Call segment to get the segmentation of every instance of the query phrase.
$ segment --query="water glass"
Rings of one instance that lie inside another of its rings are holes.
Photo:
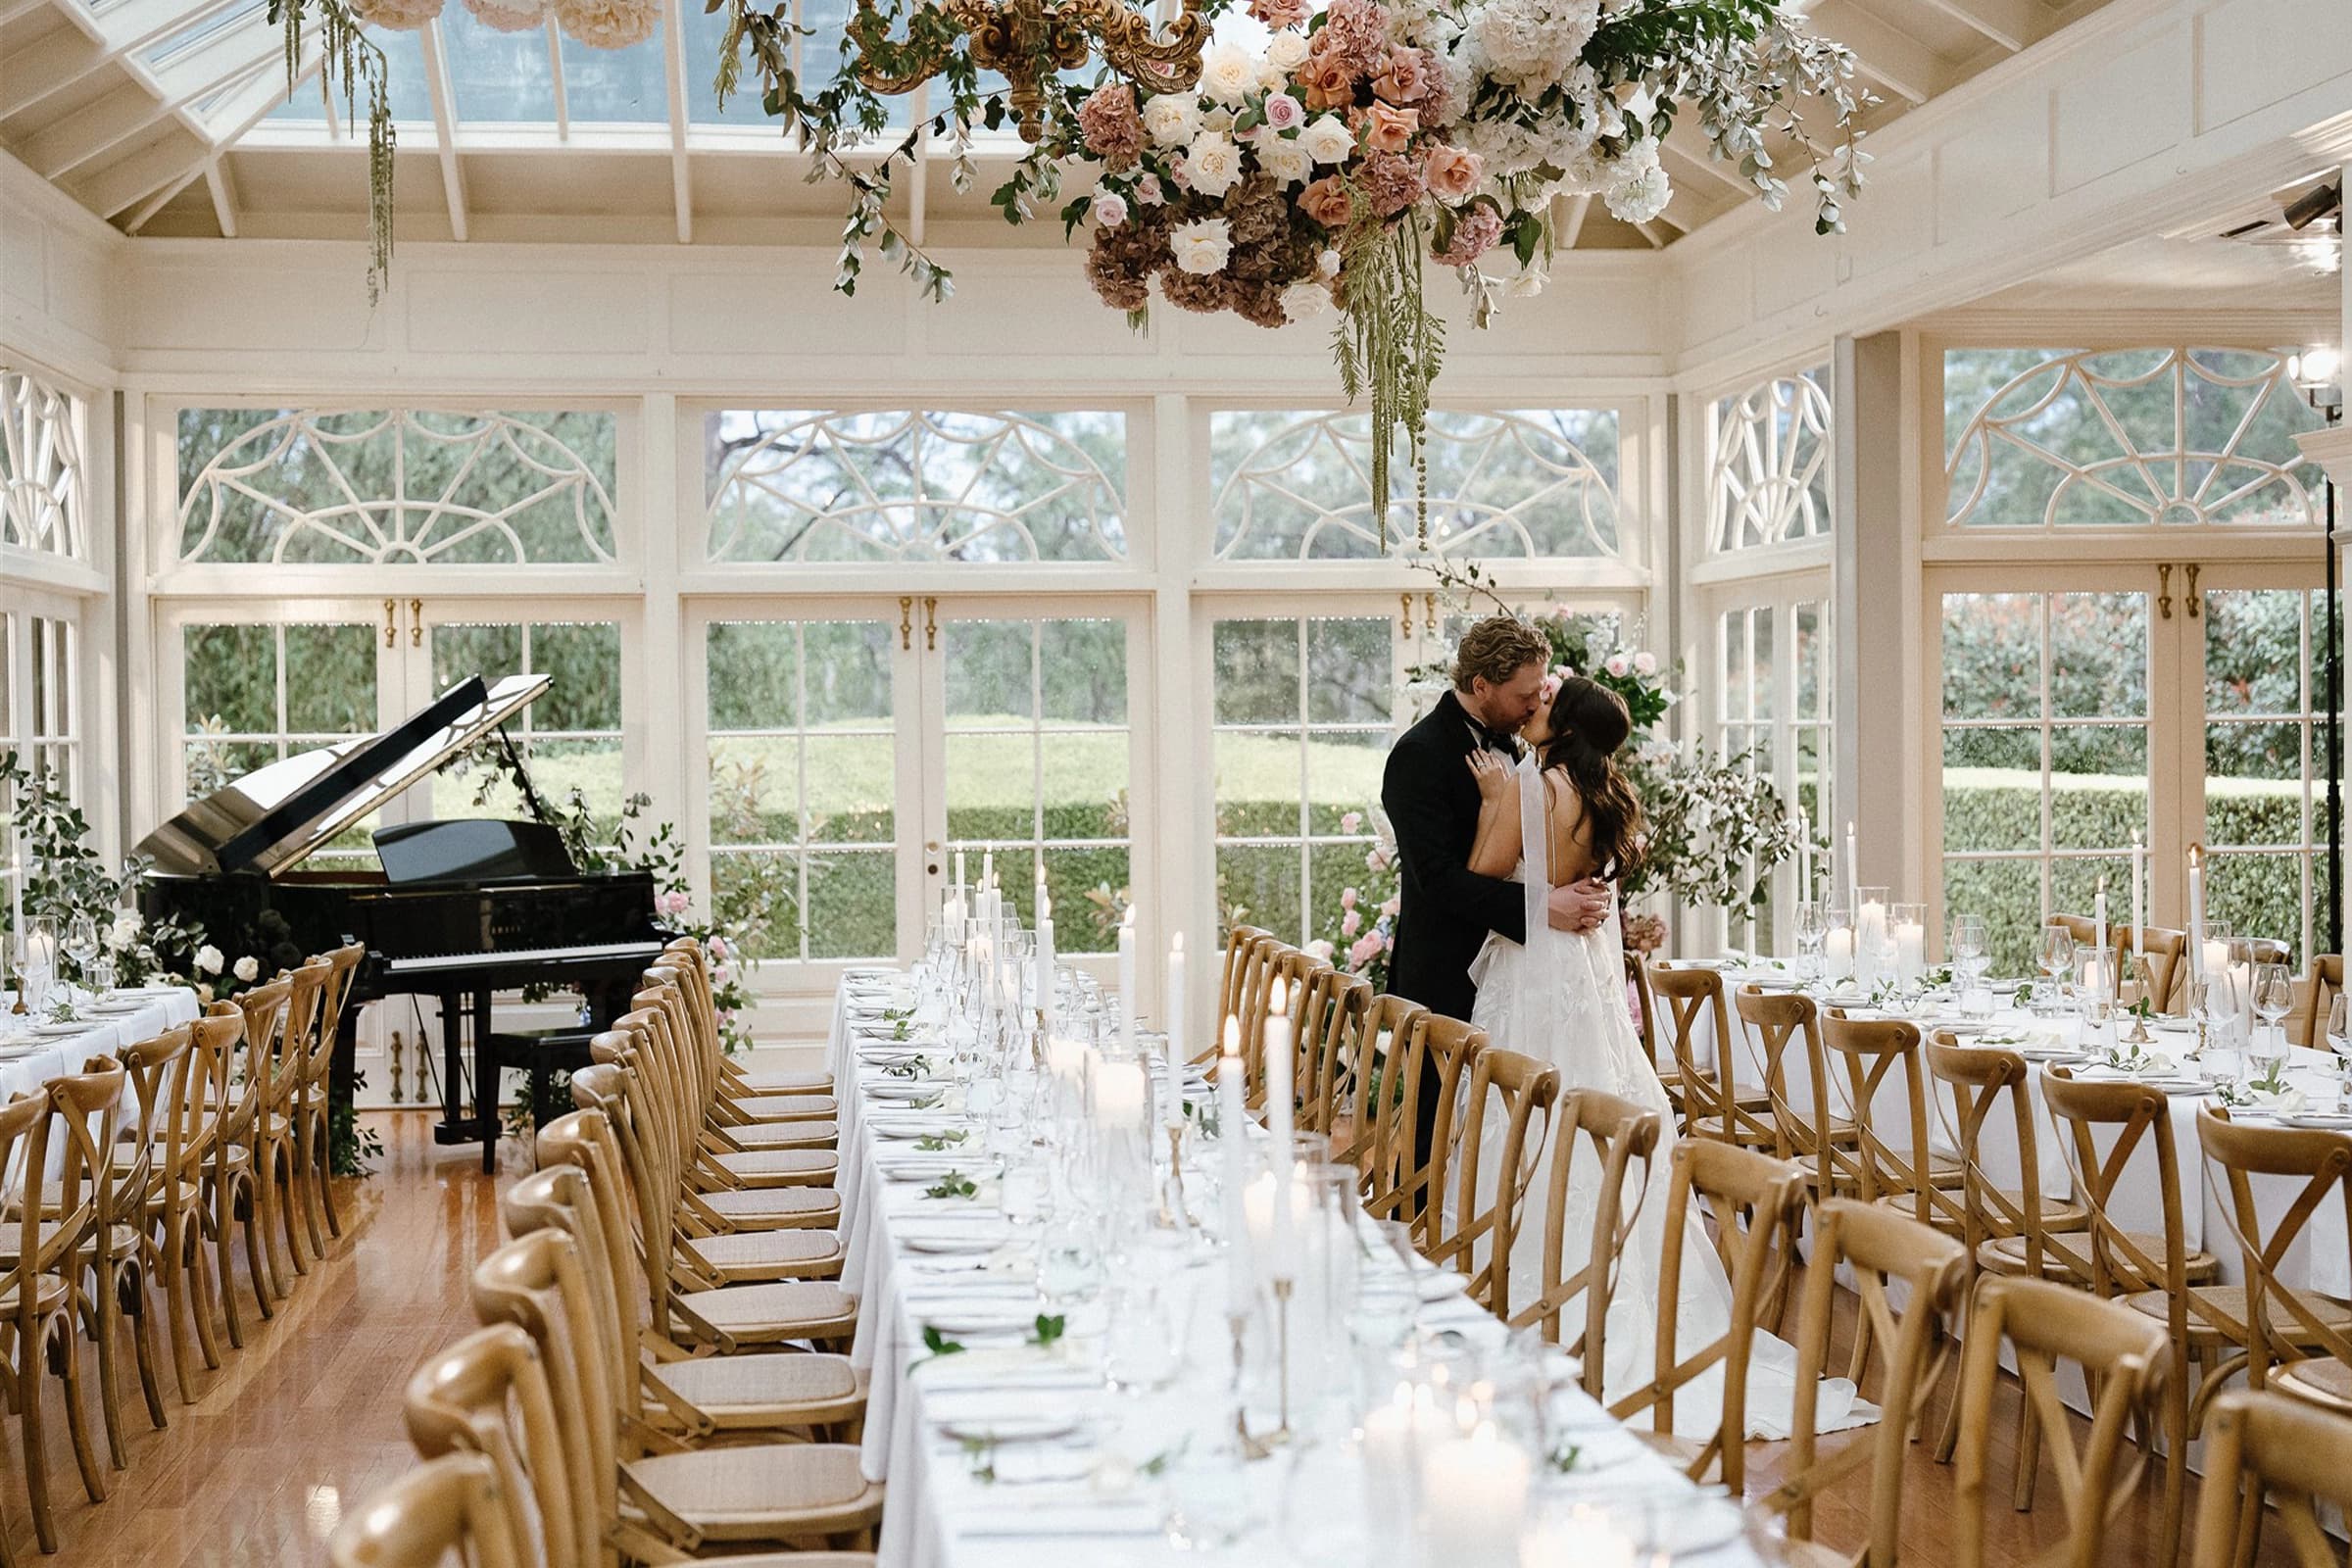
[[[1103,1373],[1112,1388],[1126,1393],[1160,1392],[1172,1386],[1183,1367],[1191,1293],[1168,1289],[1164,1282],[1136,1283],[1108,1292]]]
[[[1103,1272],[1102,1250],[1097,1226],[1091,1216],[1063,1209],[1047,1220],[1039,1248],[1038,1288],[1054,1309],[1060,1313],[1093,1298],[1102,1287]]]
[[[2339,992],[2331,998],[2325,1032],[2328,1047],[2336,1056],[2339,1074],[2338,1109],[2352,1108],[2352,1032],[2348,1032],[2348,1012],[2346,996]]]
[[[1026,1157],[1017,1157],[1005,1165],[1001,1185],[1000,1203],[1008,1223],[1023,1228],[1044,1224],[1054,1212],[1050,1170],[1045,1161],[1032,1154]]]
[[[1254,1483],[1247,1461],[1230,1434],[1198,1434],[1167,1463],[1164,1530],[1172,1544],[1198,1551],[1220,1551],[1237,1544],[1250,1534],[1257,1516]]]
[[[2252,1001],[2255,1013],[2277,1038],[2278,1055],[2284,1057],[2286,1044],[2281,1021],[2293,1009],[2294,996],[2293,980],[2286,964],[2279,962],[2266,962],[2257,966],[2254,972]]]

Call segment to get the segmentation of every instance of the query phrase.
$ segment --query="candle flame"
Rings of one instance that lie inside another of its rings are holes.
[[[1124,926],[1133,927],[1135,923],[1137,910],[1134,906],[1130,904],[1121,921]]]
[[[1181,954],[1184,946],[1184,934],[1180,931],[1173,934],[1171,942],[1171,953]]]
[[[1241,1033],[1238,1015],[1228,1013],[1224,1023],[1222,1037],[1222,1054],[1229,1057],[1238,1057],[1241,1053]]]
[[[1287,982],[1278,976],[1273,982],[1268,995],[1268,1011],[1287,1013],[1288,1002],[1288,993]]]

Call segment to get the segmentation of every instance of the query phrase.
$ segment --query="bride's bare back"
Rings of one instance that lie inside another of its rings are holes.
[[[1472,754],[1468,763],[1478,779],[1482,806],[1467,869],[1487,876],[1509,877],[1517,867],[1523,850],[1518,772],[1498,755],[1484,751]],[[1561,768],[1550,768],[1541,774],[1545,789],[1545,819],[1551,884],[1562,887],[1597,873],[1582,799]]]

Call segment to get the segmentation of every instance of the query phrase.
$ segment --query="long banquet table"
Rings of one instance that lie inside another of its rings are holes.
[[[2209,1084],[2168,1089],[2170,1120],[2180,1179],[2184,1244],[2216,1254],[2226,1283],[2243,1283],[2244,1268],[2218,1172],[2210,1181],[2195,1125],[2199,1107],[2215,1102]],[[2282,1279],[2334,1297],[2352,1297],[2352,1248],[2341,1204],[2322,1204],[2279,1266]],[[1747,982],[1787,988],[1788,965],[1769,961],[1721,964],[1729,1023],[1740,1051],[1734,1060],[1735,1081],[1744,1090],[1764,1084],[1761,1039],[1738,1017],[1731,995]],[[2036,1018],[2016,1005],[2002,1005],[1983,1021],[1984,1032],[1961,1042],[1996,1041],[2016,1050],[2023,1043],[2048,1053],[2081,1046],[2082,1025],[2073,1018]],[[2116,1219],[2127,1228],[2162,1234],[2161,1187],[2153,1148],[2143,1144],[2119,1178]],[[2058,1129],[2041,1100],[2038,1063],[2029,1077],[2040,1192],[2054,1200],[2069,1198],[2076,1188]],[[2023,1170],[2012,1119],[2004,1103],[1986,1120],[1979,1155],[1996,1185],[2016,1188]],[[2312,1109],[2332,1109],[2337,1090],[2330,1055],[2291,1047],[2286,1076]],[[1900,1144],[1910,1111],[1900,1073],[1889,1073],[1874,1096],[1870,1113],[1883,1135]],[[1955,1153],[1957,1124],[1950,1090],[1925,1073],[1931,1103],[1931,1146],[1939,1153]],[[2300,1180],[2258,1176],[2251,1182],[2258,1214],[2266,1227],[2276,1224],[2301,1192]],[[2199,1077],[2198,1064],[2183,1060],[2192,1041],[2180,1020],[2160,1020],[2146,1053],[2167,1057],[2173,1073]],[[1794,1051],[1787,1063],[1789,1098],[1798,1107],[1811,1108],[1814,1090]],[[1836,1114],[1851,1115],[1841,1058],[1830,1052],[1829,1071]],[[1713,1062],[1717,1048],[1712,1020],[1702,1008],[1692,1042],[1699,1060]],[[1912,1018],[1925,1036],[1949,1022],[1949,1015],[1931,1006]],[[2129,1077],[2095,1061],[2075,1064],[2087,1077]],[[2233,1116],[2271,1119],[2265,1110],[2239,1108]]]
[[[116,1054],[130,1045],[195,1019],[200,1011],[196,994],[184,986],[163,986],[115,992],[110,1001],[122,1009],[96,1013],[85,1004],[75,1029],[49,1027],[37,1033],[7,1031],[5,1019],[0,1019],[0,1103],[38,1090],[44,1082],[78,1070],[93,1056]],[[64,1152],[54,1146],[51,1152],[52,1175]],[[0,1006],[13,1000],[13,993],[0,992]]]
[[[860,1299],[853,1359],[871,1379],[862,1459],[866,1476],[890,1485],[879,1548],[884,1568],[1037,1568],[1041,1561],[1100,1564],[1182,1562],[1187,1556],[1163,1531],[1165,1484],[1142,1474],[1192,1441],[1210,1442],[1230,1418],[1223,1258],[1174,1268],[1162,1287],[1189,1330],[1182,1369],[1165,1395],[1118,1395],[1105,1390],[1099,1326],[1073,1311],[1068,1336],[1051,1351],[1024,1346],[1025,1332],[956,1333],[968,1353],[933,1357],[922,1344],[927,1323],[1017,1318],[1037,1310],[1032,1268],[1016,1239],[989,1252],[986,1238],[1005,1225],[988,1187],[971,1200],[930,1200],[923,1179],[906,1179],[907,1142],[881,1137],[876,1123],[906,1108],[873,1095],[892,1080],[868,1057],[889,971],[858,971],[844,978],[833,1012],[828,1053],[837,1087],[846,1288]],[[1326,1450],[1305,1482],[1283,1454],[1247,1466],[1247,1480],[1267,1521],[1219,1556],[1223,1562],[1274,1565],[1312,1560],[1282,1517],[1338,1518],[1363,1508],[1363,1464],[1345,1447]],[[1630,1450],[1585,1487],[1592,1499],[1645,1497],[1660,1516],[1690,1513],[1700,1491],[1663,1458],[1634,1441],[1579,1391],[1554,1397],[1564,1424]],[[1064,1417],[1079,1424],[1073,1438],[993,1448],[994,1478],[983,1477],[968,1446],[946,1428],[1024,1420],[1054,1426]],[[1456,1292],[1420,1290],[1419,1327],[1500,1340],[1500,1325]],[[1761,1559],[1744,1536],[1674,1560],[1699,1568],[1755,1568]],[[916,1251],[960,1228],[975,1235],[981,1253]]]

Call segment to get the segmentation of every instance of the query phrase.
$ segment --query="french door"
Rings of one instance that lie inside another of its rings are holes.
[[[2329,940],[2325,695],[2326,605],[2318,565],[2286,563],[2096,568],[2035,567],[2029,586],[2016,571],[1941,570],[1931,576],[1931,606],[1939,615],[1933,685],[1942,776],[1929,827],[1941,914],[1984,914],[2003,967],[2022,966],[2037,920],[2053,912],[2087,912],[2102,877],[2117,920],[2130,918],[2130,848],[2136,831],[2149,846],[2148,919],[2178,926],[2185,917],[2185,852],[2196,843],[2210,856],[2208,912],[2238,933],[2285,940],[2300,959]]]
[[[961,855],[969,878],[989,862],[1024,918],[1032,917],[1041,870],[1054,905],[1058,951],[1076,959],[1115,951],[1117,926],[1150,856],[1134,825],[1152,820],[1145,752],[1133,715],[1151,711],[1145,609],[1139,601],[1092,596],[1005,599],[972,594],[699,601],[688,614],[687,702],[704,787],[690,792],[687,839],[700,849],[712,908],[742,927],[767,989],[828,993],[842,963],[913,956]]]
[[[274,760],[394,725],[467,675],[552,674],[550,691],[508,724],[514,739],[530,748],[532,780],[548,805],[561,808],[576,788],[602,819],[612,820],[625,792],[624,718],[641,710],[628,655],[640,613],[631,602],[550,599],[518,617],[512,600],[475,604],[458,597],[167,601],[157,612],[159,680],[157,717],[163,813]],[[370,863],[369,831],[388,822],[469,815],[516,815],[525,809],[510,782],[479,766],[434,774],[343,834],[313,860],[319,869]]]

